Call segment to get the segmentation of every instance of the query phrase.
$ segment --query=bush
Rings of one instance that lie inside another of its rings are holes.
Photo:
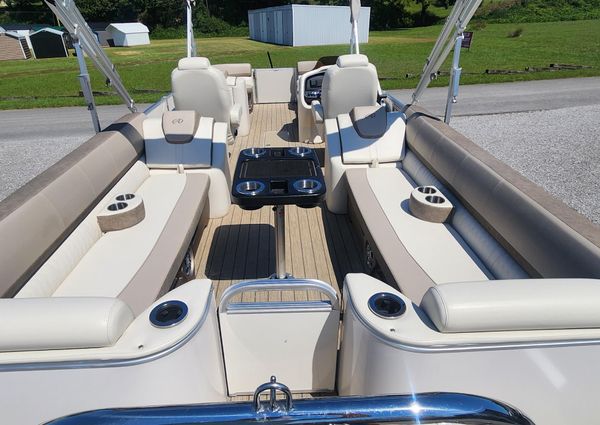
[[[482,19],[488,22],[499,23],[544,22],[591,19],[600,19],[600,0],[487,0],[479,9],[476,15],[477,19]]]
[[[195,31],[206,36],[249,36],[248,27],[247,26],[234,26],[214,16],[208,16],[205,14],[196,14],[194,21],[194,27]]]
[[[196,37],[247,37],[249,34],[248,27],[242,26],[237,27],[235,26],[231,26],[217,30],[215,30],[213,26],[213,31],[208,33],[202,32],[198,26],[194,26],[194,33]],[[186,38],[186,26],[180,26],[172,28],[165,28],[161,26],[157,26],[151,31],[150,35],[152,39],[177,39]]]
[[[486,29],[487,24],[485,21],[481,20],[475,20],[477,21],[473,21],[470,26],[472,29],[473,30],[483,30],[485,27]]]

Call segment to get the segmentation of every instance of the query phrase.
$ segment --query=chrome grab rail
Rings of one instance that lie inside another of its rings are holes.
[[[261,308],[268,309],[279,309],[283,308],[287,309],[300,308],[322,308],[326,306],[332,310],[339,310],[339,301],[336,291],[329,285],[321,281],[312,279],[264,279],[241,282],[227,288],[223,293],[219,306],[219,312],[224,313],[237,310],[253,310]],[[328,302],[322,301],[301,301],[279,302],[247,303],[231,303],[232,298],[245,292],[254,291],[278,291],[280,290],[314,290],[326,296],[329,300]]]
[[[120,425],[195,425],[225,423],[232,424],[252,424],[270,423],[295,425],[304,424],[376,424],[384,423],[407,424],[458,423],[466,424],[519,425],[532,425],[533,422],[517,410],[505,404],[484,397],[455,393],[424,393],[420,394],[362,397],[334,397],[296,400],[293,405],[289,404],[290,408],[264,409],[257,410],[255,402],[186,405],[166,407],[153,407],[97,410],[73,415],[52,421],[52,425],[110,425],[118,423]],[[266,389],[272,389],[268,383]]]

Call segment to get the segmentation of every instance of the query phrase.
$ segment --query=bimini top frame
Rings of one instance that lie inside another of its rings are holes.
[[[137,111],[134,100],[130,96],[114,66],[98,42],[98,40],[88,25],[75,4],[74,0],[44,0],[44,1],[71,35],[78,58],[80,69],[80,80],[83,92],[93,119],[96,132],[100,131],[100,127],[98,119],[95,105],[83,54],[84,53],[92,60],[96,67],[106,78],[108,84],[113,87],[122,99],[127,107],[133,112]]]
[[[187,39],[187,57],[195,57],[197,54],[193,28],[193,19],[192,21],[193,6],[195,6],[195,0],[185,0],[186,10],[186,17],[187,29],[186,33]]]
[[[459,67],[460,48],[463,37],[463,33],[478,7],[480,6],[482,0],[457,0],[424,66],[420,81],[412,97],[414,103],[418,102],[422,94],[432,80],[436,79],[440,68],[454,46],[454,58],[451,73],[451,79],[449,89],[446,111],[446,122],[449,121],[452,103],[456,102],[461,69]]]
[[[361,5],[360,0],[350,0],[350,11],[351,17],[350,19],[352,28],[351,37],[351,54],[360,54],[359,47],[358,22],[360,13]]]

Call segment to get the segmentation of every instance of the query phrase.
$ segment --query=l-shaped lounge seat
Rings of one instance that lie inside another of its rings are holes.
[[[396,285],[415,302],[419,302],[429,288],[441,283],[506,279],[578,277],[596,278],[600,276],[600,251],[598,234],[573,211],[564,206],[560,207],[545,192],[514,172],[508,172],[469,141],[420,109],[412,107],[407,110],[406,133],[395,138],[396,148],[405,142],[406,151],[391,156],[381,137],[348,142],[357,137],[347,114],[326,121],[327,133],[326,161],[329,173],[327,206],[335,212],[345,212],[347,200],[349,211],[376,259],[387,281]],[[409,197],[416,186],[434,185],[455,207],[445,223],[431,223],[415,217],[409,208]],[[363,161],[346,161],[362,151]],[[560,213],[561,220],[552,215],[549,210]],[[507,173],[501,176],[496,170]]]
[[[0,239],[14,242],[0,253],[0,280],[2,297],[102,297],[119,298],[126,302],[137,316],[162,294],[169,290],[195,232],[208,218],[207,198],[210,182],[208,175],[197,173],[153,173],[141,159],[144,152],[144,139],[142,135],[143,114],[130,114],[94,137],[0,204]],[[97,219],[98,214],[120,194],[131,193],[142,198],[146,215],[137,225],[121,230],[103,233]]]

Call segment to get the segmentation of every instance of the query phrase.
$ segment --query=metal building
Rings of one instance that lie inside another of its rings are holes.
[[[253,10],[248,12],[250,38],[254,40],[282,45],[299,46],[343,44],[348,44],[351,36],[350,8],[346,6],[325,6],[296,4]],[[369,31],[370,7],[362,7],[359,20],[359,39],[360,43],[368,42]]]
[[[141,23],[137,22],[133,22],[131,23],[111,23],[106,29],[112,36],[115,46],[120,47],[126,47],[150,44],[148,27]]]

